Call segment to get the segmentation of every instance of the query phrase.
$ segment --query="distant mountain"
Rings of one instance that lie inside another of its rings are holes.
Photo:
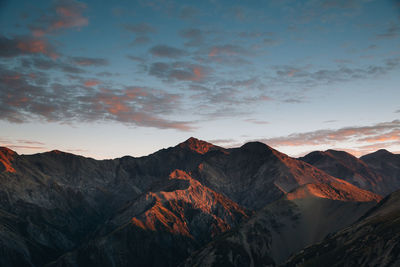
[[[190,138],[176,146],[160,150],[148,156],[136,158],[128,156],[111,160],[96,160],[55,150],[33,155],[20,155],[7,148],[0,148],[0,266],[176,266],[188,259],[198,259],[190,255],[238,231],[248,238],[245,243],[238,243],[239,247],[245,244],[251,245],[259,256],[253,258],[265,262],[282,262],[293,252],[322,239],[327,234],[351,224],[367,209],[379,201],[380,197],[335,177],[303,161],[292,158],[258,142],[248,143],[238,148],[225,149],[195,138]],[[376,158],[371,165],[375,172],[382,167]],[[389,179],[396,166],[394,161],[384,179]],[[252,224],[258,225],[256,229],[260,236],[251,236]]]
[[[400,188],[400,154],[394,154],[386,150],[382,149],[373,153],[362,156],[360,159],[368,165],[371,169],[380,174],[384,178],[383,183],[386,183],[390,185],[389,192],[392,192]]]
[[[383,168],[374,168],[364,160],[370,158],[373,162],[372,157],[365,156],[359,159],[348,153],[343,151],[328,150],[326,151],[318,151],[312,152],[301,158],[300,159],[322,170],[335,177],[346,180],[354,185],[381,195],[385,196],[397,189],[400,188],[400,175],[396,176],[396,171],[391,171],[387,176],[384,172]],[[378,156],[377,158],[382,158]]]
[[[396,191],[384,199],[374,208],[369,211],[358,221],[349,227],[329,236],[320,243],[306,248],[298,254],[292,257],[284,266],[383,266],[400,266],[400,191]]]

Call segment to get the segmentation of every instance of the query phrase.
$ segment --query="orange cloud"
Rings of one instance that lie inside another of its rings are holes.
[[[17,47],[21,50],[25,52],[32,53],[43,53],[43,54],[47,53],[47,45],[45,41],[41,40],[30,40],[25,42],[21,41],[17,44]]]
[[[54,59],[58,58],[58,55],[52,51],[50,47],[47,42],[41,39],[23,39],[25,40],[20,40],[16,45],[18,49],[24,53],[29,53],[34,54],[38,53],[46,55]]]
[[[142,89],[143,88],[136,87],[135,88],[131,88],[126,90],[125,94],[128,99],[134,99],[138,96],[147,96],[147,92]]]
[[[88,25],[88,19],[84,17],[82,13],[88,7],[84,3],[72,0],[70,1],[65,1],[57,0],[55,4],[52,9],[47,12],[47,14],[42,16],[41,19],[35,22],[34,23],[31,28],[32,35],[35,37],[42,37],[47,34],[52,33],[61,29],[74,28],[79,28]]]
[[[198,81],[203,79],[204,76],[202,68],[198,67],[194,67],[193,70],[193,72],[194,76],[192,80],[194,81]]]
[[[87,80],[86,82],[85,80],[84,86],[88,87],[92,87],[97,85],[100,84],[100,81],[94,80]]]
[[[218,51],[218,48],[214,47],[215,48],[212,48],[208,55],[209,57],[213,57],[217,55]]]

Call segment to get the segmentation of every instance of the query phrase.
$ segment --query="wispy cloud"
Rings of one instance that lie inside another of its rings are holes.
[[[391,21],[389,25],[385,30],[385,31],[376,35],[377,39],[389,39],[398,37],[400,33],[400,27],[398,22]]]
[[[80,28],[88,25],[88,18],[83,15],[83,13],[88,6],[84,3],[73,0],[56,0],[53,4],[53,6],[36,20],[30,26],[33,36],[37,37],[41,37],[47,34],[57,33],[64,29],[73,28]]]
[[[101,83],[100,81],[96,80],[87,80],[84,82],[84,86],[88,87],[92,87],[97,85]]]
[[[274,66],[275,76],[270,77],[270,82],[276,85],[286,85],[295,84],[310,87],[314,87],[318,85],[328,84],[332,84],[340,82],[347,82],[360,79],[366,79],[386,74],[395,69],[399,68],[400,64],[400,57],[394,57],[383,61],[381,65],[374,65],[355,67],[352,68],[343,66],[338,66],[337,68],[323,69],[314,69],[312,65],[300,66],[292,66],[288,65]]]
[[[207,75],[210,70],[205,68],[201,65],[184,62],[178,62],[168,63],[160,62],[156,62],[151,64],[149,70],[149,74],[168,81],[178,80],[179,81],[186,81],[199,82],[203,80]]]
[[[157,32],[156,28],[149,24],[145,23],[139,23],[137,24],[132,24],[124,25],[125,30],[135,34],[135,38],[133,42],[133,44],[144,44],[150,42],[151,39],[150,39],[149,35]]]
[[[133,24],[125,25],[124,28],[128,31],[137,34],[145,34],[154,33],[156,32],[156,28],[155,28],[149,24],[145,23],[139,23],[137,24]]]
[[[173,47],[166,45],[157,45],[153,47],[149,50],[149,51],[152,55],[158,57],[177,58],[186,55],[186,53],[184,50]]]
[[[67,61],[68,62],[61,60],[57,60],[57,61],[40,57],[32,57],[28,58],[23,58],[21,61],[24,67],[27,68],[32,68],[40,70],[55,70],[55,69],[63,72],[66,73],[81,74],[86,72],[85,70],[81,68],[76,66],[76,64],[72,64]]]
[[[109,64],[108,60],[103,58],[99,58],[81,57],[71,57],[70,60],[74,63],[80,66],[105,66]]]
[[[260,125],[265,125],[270,123],[267,121],[262,120],[250,119],[245,119],[245,122],[247,122]]]
[[[193,6],[184,6],[180,9],[179,14],[179,18],[184,19],[192,19],[199,15],[200,11],[199,9]]]
[[[185,43],[186,46],[191,46],[198,47],[204,45],[205,37],[204,31],[201,30],[197,28],[188,28],[190,29],[185,29],[180,31],[179,33],[180,35],[181,36],[187,40]]]

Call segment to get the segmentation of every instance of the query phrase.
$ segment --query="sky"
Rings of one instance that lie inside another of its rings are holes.
[[[280,151],[296,157],[315,150],[338,149],[360,156],[383,148],[400,154],[400,1],[388,0],[290,0],[248,1],[197,0],[175,1],[165,0],[111,1],[92,0],[14,1],[0,0],[0,146],[6,146],[21,154],[32,154],[56,149],[99,159],[117,158],[126,155],[141,156],[175,145],[192,136],[223,147],[236,147],[250,141],[261,141]]]

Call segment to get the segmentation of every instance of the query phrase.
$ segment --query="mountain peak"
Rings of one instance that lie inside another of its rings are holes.
[[[379,149],[381,150],[377,150],[377,151],[373,153],[376,153],[378,155],[385,155],[392,154],[392,153],[385,149]]]
[[[10,155],[16,154],[16,152],[12,150],[7,147],[0,146],[0,153],[5,154],[12,154]]]
[[[252,141],[254,142],[250,142],[246,143],[240,147],[247,150],[260,152],[262,151],[271,150],[271,148],[267,145],[264,143],[257,141]]]
[[[179,147],[190,150],[196,152],[200,154],[204,154],[211,150],[213,150],[217,147],[212,144],[202,140],[192,137],[190,137],[190,138],[183,142],[178,145]]]
[[[362,160],[366,160],[374,158],[390,157],[395,154],[392,153],[385,149],[381,149],[379,150],[378,150],[369,154],[364,155],[361,157],[359,158]]]

